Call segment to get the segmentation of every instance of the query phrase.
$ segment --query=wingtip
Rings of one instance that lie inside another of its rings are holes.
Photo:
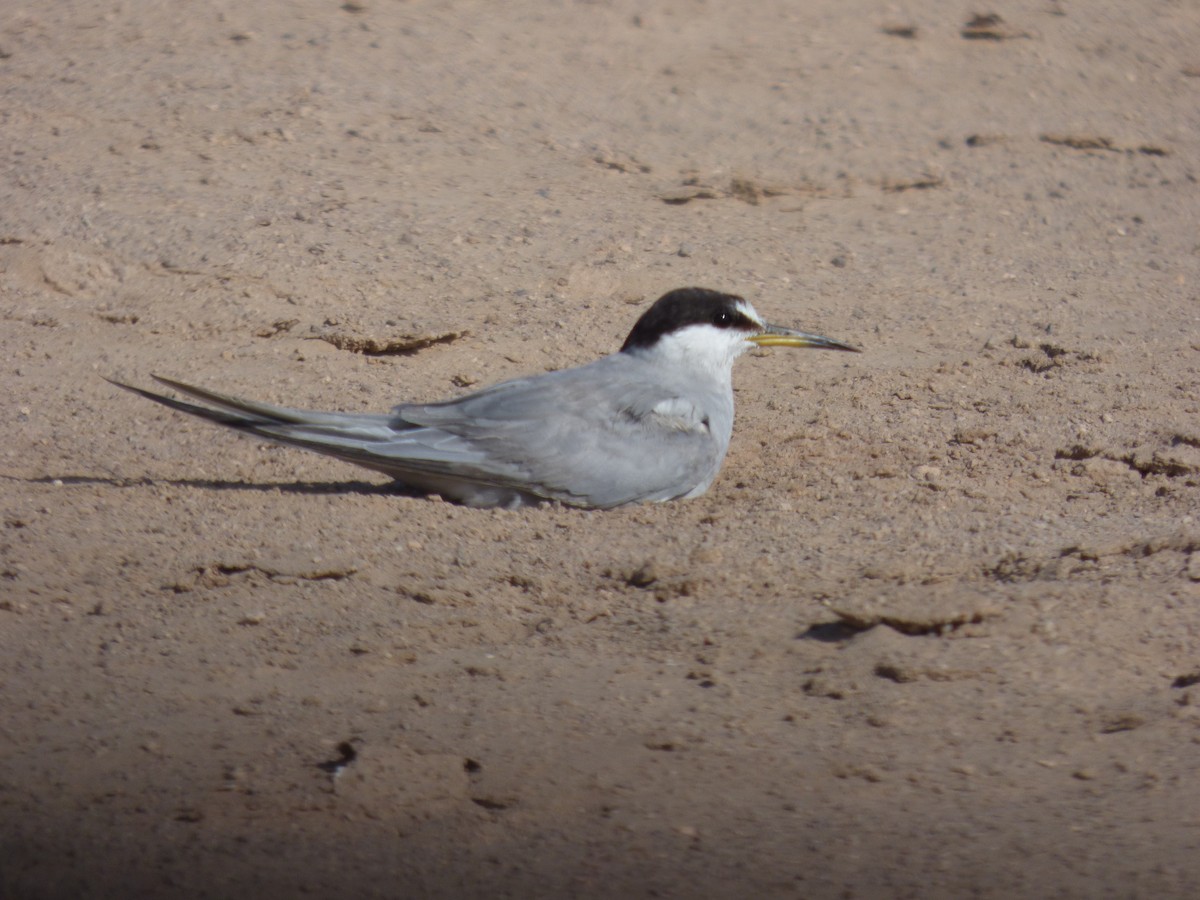
[[[124,390],[137,393],[141,390],[134,386],[105,375],[100,375],[101,378],[110,384]]]
[[[163,402],[164,398],[153,392],[118,380],[107,376],[102,376],[103,379],[114,386],[131,393],[156,402]]]

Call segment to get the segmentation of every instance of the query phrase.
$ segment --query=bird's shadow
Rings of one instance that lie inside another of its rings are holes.
[[[397,482],[373,483],[362,481],[330,482],[251,482],[210,479],[156,479],[147,477],[129,478],[112,476],[68,475],[19,479],[31,484],[64,485],[100,485],[118,488],[133,488],[166,485],[173,487],[220,491],[275,492],[298,495],[377,495],[423,497],[427,494],[412,490]]]

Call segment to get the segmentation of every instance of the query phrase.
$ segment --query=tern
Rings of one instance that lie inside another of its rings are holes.
[[[156,381],[203,404],[187,402],[115,381],[111,383],[155,402],[261,438],[326,454],[386,474],[411,491],[436,495],[467,506],[513,508],[549,501],[585,508],[608,509],[638,503],[691,498],[704,494],[716,477],[730,445],[734,415],[732,368],[736,358],[755,346],[829,349],[858,352],[859,348],[837,340],[769,324],[740,296],[699,288],[681,288],[663,295],[639,318],[618,352],[581,366],[508,381],[445,402],[400,405],[383,414],[306,411],[244,400],[154,375]]]

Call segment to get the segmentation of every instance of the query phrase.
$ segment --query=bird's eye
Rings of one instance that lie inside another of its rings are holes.
[[[729,328],[734,322],[734,314],[728,310],[720,310],[713,315],[712,324],[719,328]]]

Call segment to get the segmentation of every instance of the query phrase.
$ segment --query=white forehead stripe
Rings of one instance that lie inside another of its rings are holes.
[[[739,299],[736,304],[737,310],[761,327],[765,327],[765,323],[750,303],[743,299]]]

